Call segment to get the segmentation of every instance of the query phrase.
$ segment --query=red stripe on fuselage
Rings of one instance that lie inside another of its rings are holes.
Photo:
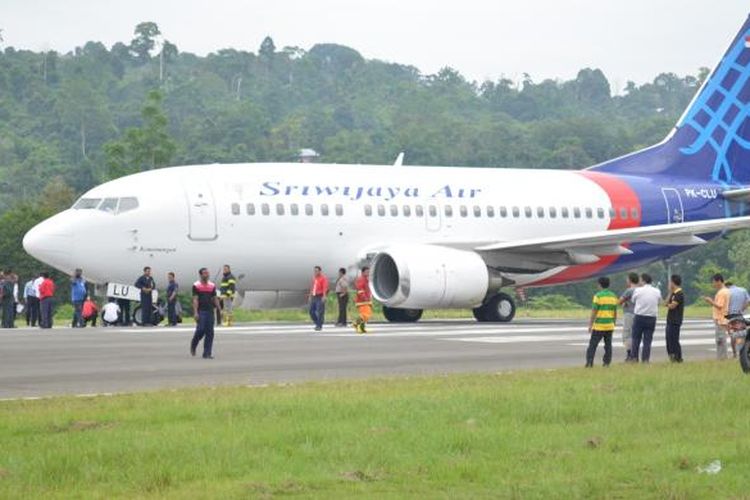
[[[640,226],[642,213],[640,200],[632,188],[624,181],[618,177],[603,173],[592,171],[581,171],[579,174],[594,182],[608,194],[611,206],[616,212],[616,217],[612,218],[608,226],[607,230],[635,227]],[[617,260],[618,256],[605,256],[595,263],[568,267],[559,273],[538,282],[532,283],[531,286],[537,286],[558,284],[586,279],[599,273]],[[627,218],[620,217],[622,209],[627,209]],[[632,208],[637,209],[637,218],[632,218]]]

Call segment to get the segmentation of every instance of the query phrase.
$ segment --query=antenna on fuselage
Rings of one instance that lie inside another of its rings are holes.
[[[404,152],[400,152],[397,157],[393,165],[397,167],[399,167],[403,165],[404,156]]]

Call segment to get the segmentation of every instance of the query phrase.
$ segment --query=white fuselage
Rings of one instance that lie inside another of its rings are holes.
[[[208,267],[217,278],[223,264],[230,264],[238,280],[238,290],[265,293],[266,306],[293,305],[308,289],[313,265],[320,265],[331,278],[341,266],[353,271],[384,246],[406,243],[437,244],[467,248],[495,242],[603,230],[610,224],[610,201],[606,191],[580,173],[569,171],[439,167],[357,166],[288,163],[187,166],[150,171],[111,181],[90,190],[73,207],[36,226],[23,242],[31,254],[67,273],[80,266],[89,281],[133,283],[145,265],[151,266],[159,287],[165,286],[165,273],[173,270],[184,284],[194,281],[199,267]],[[129,200],[127,210],[107,210],[124,198],[137,198],[137,209]],[[514,276],[518,285],[537,281],[541,275]],[[572,216],[575,209],[581,210],[581,217]],[[549,214],[553,207],[557,214],[553,219]]]

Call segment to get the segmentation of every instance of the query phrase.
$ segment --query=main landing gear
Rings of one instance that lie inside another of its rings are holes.
[[[498,293],[485,301],[480,307],[473,309],[473,314],[476,320],[480,322],[509,322],[515,317],[516,307],[512,297],[504,293]]]
[[[400,309],[383,306],[383,312],[384,316],[389,322],[400,323],[411,323],[416,322],[421,318],[423,310],[421,309]]]

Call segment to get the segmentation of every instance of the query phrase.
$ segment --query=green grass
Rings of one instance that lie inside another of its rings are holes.
[[[226,388],[183,390],[104,397],[0,402],[0,498],[105,498],[266,498],[288,496],[311,498],[557,498],[748,498],[750,447],[747,432],[750,403],[745,393],[750,380],[741,374],[736,363],[703,362],[678,365],[618,366],[605,368],[318,383],[260,388]],[[724,467],[718,475],[698,474],[696,467],[720,459]]]

